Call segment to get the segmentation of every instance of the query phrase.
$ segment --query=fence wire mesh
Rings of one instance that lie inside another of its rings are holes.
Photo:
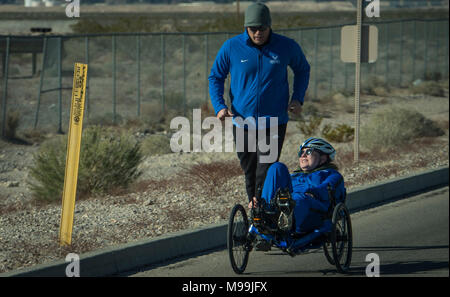
[[[36,129],[63,132],[68,128],[74,62],[83,62],[89,64],[86,100],[85,122],[95,124],[119,124],[128,120],[141,119],[152,122],[178,115],[189,115],[193,109],[209,103],[208,76],[216,55],[224,42],[240,32],[226,33],[161,33],[48,36],[34,37],[0,36],[0,51],[2,55],[1,112],[2,130],[11,113],[20,113],[20,129]],[[448,19],[442,20],[409,20],[372,23],[378,27],[378,56],[375,63],[363,64],[361,70],[362,84],[360,89],[364,92],[378,82],[388,86],[409,87],[414,80],[448,78],[448,46],[449,42]],[[273,30],[295,40],[300,44],[311,67],[311,76],[306,100],[319,100],[338,92],[354,93],[354,64],[342,62],[340,58],[340,26]],[[229,104],[228,92],[229,83],[227,79],[225,97]],[[289,70],[289,78],[292,87],[293,74]]]

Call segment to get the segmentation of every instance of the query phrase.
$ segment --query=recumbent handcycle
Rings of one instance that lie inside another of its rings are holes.
[[[336,266],[338,272],[346,273],[350,267],[353,241],[350,214],[345,204],[346,192],[336,201],[333,188],[328,185],[328,193],[330,201],[330,206],[326,212],[313,211],[319,212],[321,223],[319,227],[297,236],[292,235],[294,201],[288,189],[279,189],[268,207],[263,199],[258,199],[257,207],[250,209],[250,221],[244,208],[241,204],[237,204],[231,209],[227,233],[227,247],[232,268],[236,274],[242,274],[246,269],[250,253],[256,244],[258,236],[280,249],[291,256],[299,255],[322,247],[327,260],[331,265]]]

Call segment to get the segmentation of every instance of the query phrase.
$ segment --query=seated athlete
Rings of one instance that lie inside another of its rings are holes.
[[[321,222],[320,215],[316,212],[310,211],[315,209],[323,212],[327,211],[330,205],[328,189],[329,184],[336,192],[335,196],[338,202],[345,190],[342,176],[337,170],[337,166],[332,163],[334,159],[336,152],[332,145],[322,139],[312,137],[303,142],[300,146],[298,154],[300,169],[297,170],[290,174],[286,165],[280,162],[276,162],[270,166],[267,172],[262,192],[261,199],[265,200],[264,207],[269,207],[271,199],[274,198],[278,190],[288,188],[296,204],[293,211],[294,223],[292,233],[292,237],[299,237],[301,233],[307,232],[320,226]],[[249,204],[249,208],[258,206],[256,199]]]

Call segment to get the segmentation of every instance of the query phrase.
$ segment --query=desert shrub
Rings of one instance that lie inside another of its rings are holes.
[[[39,200],[51,202],[61,198],[64,184],[66,149],[67,141],[64,141],[63,137],[59,135],[59,137],[46,141],[42,144],[38,153],[34,155],[34,164],[30,169],[30,174],[34,181],[30,181],[30,188],[33,194],[33,196]]]
[[[148,156],[167,154],[172,152],[170,146],[170,139],[167,135],[161,134],[152,134],[147,137],[142,141],[141,146],[143,155],[150,155]]]
[[[21,137],[17,136],[17,130],[20,124],[20,118],[21,116],[19,111],[15,110],[9,110],[7,113],[4,125],[1,121],[0,123],[0,127],[4,128],[4,130],[0,132],[0,138],[4,138],[7,141],[16,144],[24,145],[28,145],[32,144],[27,140]]]
[[[382,78],[378,76],[371,76],[361,87],[361,93],[369,95],[383,96],[387,96],[389,94],[389,90],[390,90],[387,82]]]
[[[140,174],[138,166],[142,159],[142,155],[139,144],[128,134],[97,126],[90,126],[83,131],[80,154],[77,188],[77,194],[82,195],[98,194],[106,192],[110,189],[120,187],[126,188],[130,184],[135,181]],[[30,170],[30,174],[33,179],[30,183],[30,188],[35,198],[42,201],[51,202],[60,200],[63,192],[67,146],[67,137],[61,136],[43,143],[40,149],[34,156],[34,163]]]
[[[22,131],[22,133],[25,139],[31,143],[41,144],[46,138],[46,133],[45,131],[41,129],[36,129],[30,128]]]
[[[16,110],[10,110],[7,114],[4,126],[5,130],[4,131],[4,135],[6,139],[12,139],[16,138],[16,133],[18,126],[19,128],[20,120],[20,113]],[[4,124],[0,122],[0,126],[1,128]]]
[[[315,116],[308,117],[310,118],[306,121],[303,117],[299,117],[298,120],[297,126],[305,137],[310,137],[317,134],[318,129],[323,119],[322,117],[313,115]]]
[[[421,83],[412,87],[412,90],[413,94],[422,94],[434,96],[439,97],[444,97],[444,89],[441,85],[441,84],[435,81],[424,81],[426,82],[421,82]]]
[[[427,72],[425,75],[425,80],[430,81],[430,80],[433,81],[440,81],[442,78],[442,74],[439,72]]]
[[[435,137],[443,135],[444,131],[435,123],[432,120],[428,119],[419,112],[397,107],[390,109],[382,110],[372,115],[366,124],[361,127],[360,139],[362,145],[370,149],[375,149],[383,151],[410,143],[416,139],[422,137]]]
[[[332,127],[332,126],[328,124],[323,127],[322,131],[322,135],[329,141],[334,142],[348,142],[353,140],[354,136],[354,129],[349,126],[345,124],[340,124],[335,127]]]
[[[329,97],[330,102],[328,104],[329,107],[330,105],[335,112],[340,111],[347,113],[353,113],[355,108],[354,105],[354,99],[353,94],[348,91],[344,90],[340,90],[338,91],[330,94]]]

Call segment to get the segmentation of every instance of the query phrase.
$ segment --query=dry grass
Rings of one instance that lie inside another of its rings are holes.
[[[401,159],[402,154],[420,154],[426,147],[439,145],[442,141],[437,138],[433,137],[424,137],[416,139],[413,144],[404,144],[394,148],[390,148],[386,150],[376,149],[369,152],[365,151],[360,151],[359,156],[360,160],[364,160],[366,162],[382,162],[394,160]],[[341,168],[352,167],[354,155],[352,150],[351,152],[338,153],[336,160],[337,165]]]
[[[0,215],[3,215],[8,213],[15,212],[21,209],[21,207],[15,204],[9,204],[7,205],[0,205]],[[1,194],[0,196],[0,200],[3,200],[4,196],[3,198]]]
[[[217,194],[225,183],[229,179],[243,174],[242,170],[238,163],[234,162],[218,161],[219,162],[207,163],[201,163],[188,167],[184,167],[185,169],[180,175],[180,183],[187,189],[191,189],[195,185],[199,186],[211,195]]]
[[[422,94],[434,96],[439,97],[444,97],[445,93],[445,90],[442,84],[436,81],[432,80],[428,81],[426,81],[416,86],[413,86],[411,90],[413,94]]]
[[[336,161],[335,162],[338,167],[338,168],[342,169],[343,168],[347,168],[353,166],[354,158],[354,153],[355,152],[351,151],[350,152],[338,153],[336,157]],[[366,160],[370,159],[372,154],[366,153],[368,152],[362,152],[362,150],[359,154],[359,158],[362,159]]]
[[[136,196],[128,195],[133,193],[137,194],[155,190],[158,191],[165,191],[170,187],[172,187],[177,184],[177,181],[173,179],[169,179],[155,180],[152,179],[148,180],[141,180],[134,183],[127,187],[123,187],[119,186],[111,188],[105,193],[110,196],[113,201],[113,204],[118,204],[123,205],[130,204],[134,204],[138,203]],[[82,199],[90,198],[90,196],[86,196]],[[92,196],[98,196],[97,194]]]
[[[213,196],[223,190],[223,186],[231,179],[237,176],[241,176],[243,172],[238,162],[217,161],[210,163],[199,163],[192,166],[182,166],[183,170],[174,177],[167,178],[158,180],[154,179],[141,180],[131,184],[128,188],[120,187],[114,187],[109,189],[106,194],[112,196],[116,203],[127,204],[136,203],[135,198],[131,198],[129,194],[135,193],[156,192],[165,192],[169,189],[179,189],[184,192],[189,192],[196,193],[200,195]]]
[[[360,152],[359,156],[360,162],[357,164],[354,163],[354,158],[353,151],[337,154],[336,163],[346,179],[345,184],[347,188],[353,187],[357,185],[369,184],[381,180],[386,179],[405,174],[405,169],[409,172],[421,171],[430,165],[431,156],[438,152],[438,148],[445,144],[448,148],[448,143],[444,143],[442,139],[431,137],[424,137],[416,139],[413,144],[404,144],[397,147],[386,150],[374,150],[370,152]],[[423,151],[427,151],[426,155]]]

